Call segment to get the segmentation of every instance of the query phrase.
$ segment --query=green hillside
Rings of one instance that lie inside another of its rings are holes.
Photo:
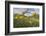
[[[27,17],[27,16],[16,14],[14,16],[14,20],[13,18],[14,23],[12,24],[14,24],[14,28],[25,27],[38,27],[39,25],[39,15],[35,13],[33,13],[32,16]]]

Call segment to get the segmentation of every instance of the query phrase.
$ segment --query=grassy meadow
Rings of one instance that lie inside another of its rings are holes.
[[[14,25],[14,28],[18,28],[25,27],[39,27],[39,15],[35,13],[33,13],[32,16],[28,16],[28,17],[23,15],[15,14],[14,15],[13,20],[14,24],[13,22]]]

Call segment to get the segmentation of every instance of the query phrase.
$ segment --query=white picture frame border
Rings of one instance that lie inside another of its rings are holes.
[[[38,6],[32,5],[20,5],[14,4],[10,4],[10,32],[16,32],[27,31],[37,31],[42,30],[42,6]],[[39,8],[40,10],[40,14],[39,12],[40,16],[39,18],[41,18],[39,20],[40,24],[39,22],[40,26],[41,27],[33,27],[21,28],[13,28],[13,8]]]

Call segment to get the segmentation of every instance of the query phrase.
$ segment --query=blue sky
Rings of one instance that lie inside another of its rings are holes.
[[[26,11],[29,13],[31,13],[33,11],[39,14],[39,9],[37,8],[14,8],[13,11],[14,14],[19,13],[17,14],[22,13]],[[28,10],[27,11],[27,9],[28,9]]]

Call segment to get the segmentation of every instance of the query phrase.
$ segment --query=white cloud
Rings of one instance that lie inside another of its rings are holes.
[[[23,12],[27,11],[28,13],[29,16],[31,16],[31,13],[35,13],[34,12],[38,14],[39,14],[39,9],[37,8],[28,8],[30,9],[26,8],[14,8],[13,11],[14,14],[23,14]],[[27,13],[25,14],[26,16],[27,14]],[[27,9],[28,9],[29,10],[27,10]]]

